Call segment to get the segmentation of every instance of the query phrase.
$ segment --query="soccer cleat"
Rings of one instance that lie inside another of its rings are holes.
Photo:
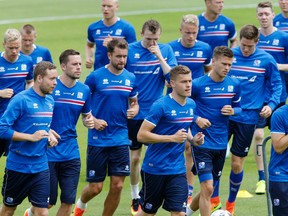
[[[82,216],[84,214],[85,210],[86,209],[83,210],[77,207],[77,205],[75,205],[73,216]]]
[[[222,208],[222,206],[221,202],[219,203],[211,203],[211,213],[213,213],[213,212]]]
[[[230,212],[231,215],[234,215],[235,203],[235,202],[230,203],[229,201],[226,201],[226,209],[229,213]]]
[[[265,194],[266,192],[266,187],[265,180],[261,180],[257,182],[256,187],[255,193],[260,195],[261,194]]]
[[[131,210],[131,215],[133,216],[137,214],[138,212],[139,210],[140,212],[141,207],[139,201],[139,199],[132,199]]]
[[[29,216],[29,212],[28,214],[29,210],[29,207],[28,209],[26,209],[23,216]]]

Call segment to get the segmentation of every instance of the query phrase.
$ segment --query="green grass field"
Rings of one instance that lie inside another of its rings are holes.
[[[93,0],[52,0],[48,1],[36,0],[0,0],[0,33],[2,36],[7,28],[19,28],[26,23],[32,23],[36,28],[38,33],[37,44],[45,46],[49,48],[52,54],[54,62],[59,68],[58,57],[63,50],[70,48],[78,50],[82,53],[83,62],[86,39],[87,26],[101,17],[100,4],[100,0],[95,1]],[[194,1],[180,0],[175,1],[169,0],[147,0],[143,1],[139,0],[121,0],[119,15],[133,24],[136,30],[138,39],[140,39],[140,30],[143,24],[146,20],[151,18],[156,19],[162,24],[163,32],[159,42],[165,43],[177,38],[180,36],[178,31],[180,20],[182,15],[190,13],[199,14],[204,10],[204,0],[192,0]],[[251,198],[238,198],[235,215],[240,216],[262,216],[267,215],[266,195],[254,195],[255,185],[258,179],[256,167],[251,150],[246,160],[244,179],[241,189],[246,190],[254,196]],[[238,30],[245,24],[253,24],[258,25],[255,12],[255,8],[258,1],[252,0],[242,0],[241,2],[234,0],[230,0],[225,2],[224,14],[233,19]],[[77,197],[80,195],[82,188],[86,185],[85,178],[85,159],[87,131],[81,124],[78,124],[78,140],[81,147],[82,168]],[[109,184],[109,177],[105,183],[105,187],[100,195],[93,199],[88,205],[87,216],[97,216],[101,215],[104,200],[107,193],[107,188]],[[130,212],[130,195],[129,178],[126,178],[125,186],[123,190],[121,202],[115,214],[117,216],[123,215],[127,216]],[[230,159],[227,159],[221,183],[221,198],[224,205],[228,195],[228,189],[230,166]],[[16,216],[21,215],[30,204],[26,201],[16,209]],[[2,182],[3,172],[5,165],[5,158],[0,158],[0,182]],[[83,73],[81,78],[82,82],[90,71],[83,67]],[[161,209],[157,214],[157,216],[171,215]],[[51,216],[55,215],[58,205],[49,211]],[[277,1],[274,0],[275,12],[278,13]],[[195,192],[199,187],[198,179],[196,179]],[[57,72],[61,73],[60,68]]]

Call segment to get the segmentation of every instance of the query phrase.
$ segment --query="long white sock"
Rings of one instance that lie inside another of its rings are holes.
[[[190,205],[187,205],[186,210],[186,216],[191,216],[194,212],[190,207]]]
[[[131,191],[131,195],[132,199],[136,199],[140,198],[139,193],[139,183],[135,185],[131,185],[130,183]]]
[[[80,198],[79,198],[76,204],[78,208],[82,209],[83,210],[87,208],[87,203],[83,203]]]

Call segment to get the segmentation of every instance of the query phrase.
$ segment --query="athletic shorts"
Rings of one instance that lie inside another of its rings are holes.
[[[232,145],[230,149],[231,152],[235,155],[239,157],[246,157],[248,154],[253,137],[253,136],[256,126],[255,124],[246,124],[233,121],[229,120],[229,133],[228,137],[230,141],[231,136],[233,135]]]
[[[129,119],[128,122],[128,135],[131,142],[130,149],[131,150],[137,150],[141,148],[142,147],[142,143],[138,142],[137,139],[137,135],[140,128],[144,120],[137,120]]]
[[[40,208],[48,208],[49,197],[50,191],[50,174],[49,169],[41,172],[32,174],[22,173],[6,169],[5,168],[5,172],[3,182],[2,191],[3,201],[4,205],[10,207],[14,207],[21,204],[23,200],[27,197],[33,206]]]
[[[89,182],[103,182],[105,179],[108,170],[108,176],[130,176],[130,168],[129,149],[128,145],[124,145],[125,146],[102,147],[88,146],[87,151],[87,157],[86,180]]]
[[[192,170],[193,174],[199,176],[200,183],[209,180],[219,180],[221,176],[225,161],[226,153],[226,149],[222,150],[218,150],[205,148],[196,146],[192,146],[192,153],[194,161],[194,166],[193,164]]]
[[[62,203],[70,204],[74,204],[75,202],[80,173],[81,164],[80,159],[74,159],[72,160],[60,162],[49,162],[50,178],[50,199],[49,204],[51,205],[55,205],[57,201],[58,193],[58,183],[61,190],[61,192],[60,199]]]
[[[143,211],[148,214],[155,214],[162,205],[162,208],[170,212],[186,212],[186,206],[188,194],[188,186],[187,182],[186,173],[182,174],[174,175],[155,175],[149,174],[141,170],[142,184],[142,188],[139,194],[140,196],[140,203]]]
[[[287,197],[288,191],[288,182],[275,182],[269,181],[269,190],[273,208],[273,215],[282,216],[287,216],[288,214],[288,195]]]

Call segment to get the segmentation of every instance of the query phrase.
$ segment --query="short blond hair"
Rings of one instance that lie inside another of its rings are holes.
[[[21,35],[19,31],[16,29],[7,29],[5,33],[4,34],[4,42],[8,42],[15,41],[19,39],[21,39]]]
[[[181,25],[185,24],[189,24],[194,25],[198,27],[199,25],[199,21],[197,16],[193,14],[186,14],[188,15],[184,15],[181,20]]]

